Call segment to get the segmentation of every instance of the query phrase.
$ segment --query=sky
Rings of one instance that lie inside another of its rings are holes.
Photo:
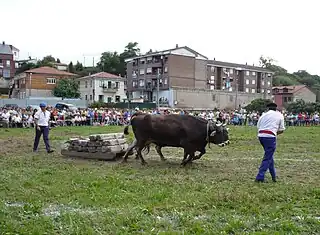
[[[20,50],[20,59],[25,59],[29,55],[39,59],[47,55],[58,57],[64,63],[74,62],[78,60],[88,66],[92,66],[93,57],[97,63],[101,53],[105,51],[115,51],[122,52],[129,41],[137,41],[142,52],[146,52],[150,49],[155,50],[163,50],[175,47],[176,43],[180,46],[188,46],[198,52],[212,59],[229,62],[253,64],[257,65],[261,55],[275,59],[279,65],[291,72],[299,70],[306,70],[313,74],[320,74],[319,58],[320,52],[320,33],[319,29],[320,19],[320,1],[314,0],[270,0],[266,1],[258,0],[200,0],[196,1],[186,0],[160,0],[156,1],[146,0],[30,0],[0,0],[0,7],[1,27],[0,40],[13,45]]]

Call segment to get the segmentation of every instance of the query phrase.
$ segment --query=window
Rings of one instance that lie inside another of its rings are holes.
[[[3,69],[3,77],[6,78],[10,78],[11,76],[10,69]]]
[[[232,87],[230,85],[229,90],[230,91],[232,92]]]
[[[164,83],[166,86],[168,82],[167,79],[168,78],[164,78]]]
[[[256,76],[256,72],[254,71],[252,71],[252,75],[255,76]]]
[[[251,92],[254,93],[255,93],[255,89],[252,89]]]
[[[267,90],[267,93],[270,94],[270,90]]]
[[[135,78],[137,77],[137,75],[135,71],[132,72],[132,77]]]
[[[110,89],[112,88],[112,83],[113,82],[109,81],[107,83],[107,88]]]
[[[90,100],[92,100],[92,95],[90,95]]]
[[[6,66],[9,67],[10,67],[11,63],[11,61],[9,60],[6,61]]]
[[[252,79],[252,84],[255,85],[255,81],[256,83],[255,78],[253,81]]]
[[[85,88],[89,87],[88,86],[88,82],[86,80],[85,82]]]
[[[251,84],[249,83],[249,79],[246,79],[246,85],[247,85]]]
[[[230,71],[230,74],[233,74],[233,69],[230,69],[229,73]]]
[[[263,82],[262,80],[262,86],[266,85],[265,84],[264,80]]]
[[[292,97],[288,97],[287,101],[288,99],[288,102],[290,102],[292,101]]]
[[[145,61],[145,59],[140,59],[140,63],[143,64],[145,64],[146,59]]]
[[[139,73],[140,75],[144,75],[145,73],[145,69],[140,69]]]
[[[115,88],[118,89],[119,89],[119,82],[115,82]],[[120,98],[119,97],[119,99],[120,99]]]
[[[90,81],[90,87],[94,86],[93,85],[93,81],[91,79]]]
[[[110,103],[112,102],[112,97],[107,97],[107,102]]]
[[[216,95],[214,93],[212,96],[212,101],[215,101],[216,99]]]
[[[115,102],[120,102],[120,96],[115,96]]]
[[[88,100],[88,95],[85,95],[85,100]]]
[[[214,85],[210,85],[210,90],[214,90]]]
[[[54,78],[47,78],[47,84],[56,84],[56,79]]]
[[[142,87],[146,84],[145,83],[144,80],[140,79],[142,80],[139,80],[139,86]]]
[[[245,92],[246,90],[246,93],[249,93],[249,88],[246,88]]]
[[[167,65],[165,68],[164,66],[164,73],[167,73],[168,71]]]
[[[264,93],[266,91],[263,89],[261,89],[261,93]]]
[[[215,67],[211,67],[211,72],[214,73],[215,71]]]
[[[246,75],[249,76],[250,75],[250,71],[246,71]]]
[[[152,68],[147,68],[147,69],[146,73],[149,74],[153,73],[152,72]]]
[[[267,82],[268,86],[272,85],[271,84],[270,81]]]

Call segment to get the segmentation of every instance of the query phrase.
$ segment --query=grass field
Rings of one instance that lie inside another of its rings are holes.
[[[182,156],[182,149],[163,148],[163,152],[168,161],[162,163],[154,150],[145,158],[149,165],[143,166],[132,156],[126,165],[115,162],[92,161],[64,158],[58,153],[62,142],[73,136],[123,131],[121,127],[73,127],[71,128],[57,128],[51,131],[51,143],[57,151],[52,155],[47,155],[42,141],[40,153],[32,153],[33,130],[20,129],[0,130],[0,234],[269,234],[320,234],[320,127],[305,127],[289,128],[278,140],[278,147],[275,157],[276,166],[279,179],[277,183],[273,183],[267,173],[269,183],[257,184],[254,180],[263,152],[256,138],[256,128],[244,127],[231,127],[231,145],[221,148],[212,145],[203,158],[184,168],[180,167]]]

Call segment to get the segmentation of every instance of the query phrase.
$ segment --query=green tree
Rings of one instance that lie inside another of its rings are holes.
[[[49,56],[45,56],[42,60],[38,62],[39,67],[46,66],[52,67],[54,65],[52,64],[56,62],[56,59],[51,55],[47,55]]]
[[[250,104],[245,107],[246,110],[250,112],[255,111],[261,113],[262,113],[267,109],[266,105],[272,101],[268,99],[256,99],[254,100],[253,100]]]
[[[70,73],[74,73],[75,71],[75,69],[73,65],[72,61],[71,61],[68,66],[68,70]]]
[[[75,66],[75,70],[76,72],[83,71],[84,67],[83,68],[82,62],[81,64],[78,60]]]
[[[56,60],[56,63],[61,63],[60,59],[58,57]]]
[[[320,103],[316,102],[313,103],[309,102],[305,102],[305,101],[301,99],[287,105],[286,109],[290,112],[296,113],[303,112],[312,113],[318,111],[319,113],[320,109]]]
[[[135,57],[140,55],[140,49],[137,42],[130,42],[125,46],[125,50],[120,54],[120,58],[119,73],[122,75],[120,76],[124,76],[126,72],[126,65],[125,60],[129,58]]]
[[[80,97],[79,86],[77,81],[73,79],[60,79],[57,84],[53,91],[53,95],[57,97],[68,98],[78,98]]]
[[[120,73],[123,68],[121,67],[120,58],[119,54],[116,52],[103,52],[100,59],[100,62],[97,63],[97,67],[101,70],[105,72],[106,72],[117,75]]]

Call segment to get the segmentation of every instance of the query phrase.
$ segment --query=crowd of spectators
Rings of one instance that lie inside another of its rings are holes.
[[[126,109],[125,110],[113,109],[96,109],[87,108],[89,109],[67,110],[68,109],[58,110],[52,107],[46,107],[51,113],[51,126],[72,126],[123,125],[128,124],[133,113],[138,111],[155,115],[173,113],[183,115],[189,115],[198,116],[210,120],[217,120],[232,125],[247,125],[251,126],[256,125],[260,115],[258,112],[247,112],[244,110],[224,111],[226,110],[204,111],[189,111],[168,109],[159,111],[157,110],[139,110],[138,108],[130,110]],[[0,126],[10,128],[24,128],[33,127],[33,119],[36,109],[26,109],[13,107],[15,108],[0,108]],[[287,126],[298,126],[319,125],[319,113],[307,114],[309,113],[298,113],[296,114],[283,112]]]

